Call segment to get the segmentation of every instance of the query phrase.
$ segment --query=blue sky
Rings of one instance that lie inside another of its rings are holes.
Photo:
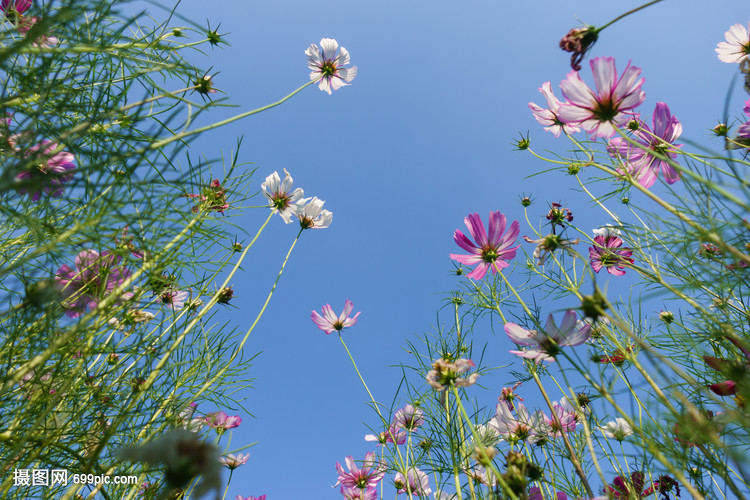
[[[236,471],[227,497],[268,494],[268,499],[337,498],[335,463],[350,454],[360,460],[372,447],[362,439],[377,419],[365,404],[367,396],[337,339],[318,330],[310,320],[310,312],[329,302],[338,313],[348,298],[362,314],[358,324],[345,332],[347,342],[376,398],[389,404],[400,377],[399,363],[409,361],[404,340],[432,330],[445,295],[457,286],[449,254],[458,251],[451,236],[467,214],[477,211],[485,221],[490,210],[501,210],[511,219],[522,219],[521,194],[534,196],[532,215],[543,217],[551,201],[567,202],[580,226],[593,228],[611,221],[576,194],[574,179],[559,172],[528,178],[549,165],[513,148],[513,140],[529,130],[533,149],[566,151],[568,144],[545,133],[528,111],[527,102],[545,103],[536,89],[548,80],[560,97],[558,85],[569,71],[569,56],[558,48],[558,40],[580,20],[598,26],[641,2],[539,0],[535,2],[387,0],[376,2],[300,1],[183,0],[178,10],[189,19],[219,27],[231,46],[195,55],[194,62],[216,74],[214,82],[242,112],[274,101],[309,80],[304,50],[324,37],[336,38],[347,49],[360,72],[351,85],[329,96],[313,86],[278,108],[207,134],[191,144],[191,153],[216,158],[234,147],[238,136],[244,137],[240,158],[258,167],[251,192],[259,189],[265,176],[286,167],[307,196],[319,196],[335,215],[331,228],[303,234],[267,311],[245,348],[248,355],[261,351],[250,374],[256,385],[243,396],[255,419],[239,412],[245,422],[232,434],[233,447],[257,441],[248,464]],[[658,100],[667,102],[684,127],[683,137],[720,147],[707,131],[720,120],[726,91],[737,66],[721,63],[713,50],[731,24],[748,22],[747,1],[667,0],[605,30],[589,57],[614,56],[621,72],[629,60],[643,69],[647,99],[641,111],[649,116]],[[235,279],[235,306],[222,313],[242,326],[251,324],[298,229],[275,218]],[[513,363],[507,338],[489,336],[494,365]],[[251,209],[235,221],[252,234],[268,214],[264,209]],[[500,371],[486,394],[488,407],[513,377]],[[731,116],[740,115],[744,96],[739,86],[733,92]],[[233,109],[220,109],[201,119],[216,121],[233,114]],[[582,78],[592,82],[587,63]],[[532,233],[522,221],[522,235]]]

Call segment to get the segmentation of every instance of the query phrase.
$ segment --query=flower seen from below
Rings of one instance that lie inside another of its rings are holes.
[[[487,427],[492,430],[501,438],[506,440],[511,443],[528,440],[532,442],[537,442],[545,437],[542,433],[546,418],[542,411],[537,411],[531,415],[523,403],[516,404],[515,417],[505,404],[500,403],[496,405],[496,415],[488,421]]]
[[[164,304],[169,306],[173,310],[181,309],[184,305],[185,301],[189,296],[189,292],[177,290],[177,289],[170,288],[163,291],[159,296],[159,300]]]
[[[739,127],[738,132],[738,136],[743,139],[750,139],[750,121],[748,121]],[[744,102],[743,112],[750,118],[750,98]]]
[[[644,102],[646,93],[640,90],[645,79],[639,78],[642,69],[628,64],[622,75],[618,76],[614,58],[608,57],[599,57],[590,61],[595,83],[595,92],[582,81],[578,72],[570,72],[561,84],[562,94],[568,101],[560,105],[558,116],[560,120],[569,125],[579,126],[594,137],[610,137],[615,134],[615,128],[623,125],[635,114],[632,110]]]
[[[555,357],[563,346],[578,346],[585,342],[590,336],[591,325],[578,323],[576,313],[569,309],[564,315],[559,328],[556,324],[553,315],[549,315],[543,332],[528,330],[514,323],[506,323],[504,329],[509,338],[515,343],[524,346],[532,346],[532,348],[522,351],[509,351],[523,358],[534,360],[537,364],[543,361],[555,361]]]
[[[736,24],[730,27],[725,34],[726,42],[719,42],[715,50],[718,54],[718,58],[723,62],[728,63],[740,63],[750,55],[750,23],[748,23],[748,28],[741,24]]]
[[[562,38],[559,44],[560,48],[567,52],[571,52],[571,68],[576,71],[580,71],[581,68],[580,63],[583,59],[585,55],[597,41],[599,30],[593,26],[587,26],[572,29]]]
[[[423,413],[421,409],[415,407],[408,403],[405,407],[396,411],[393,420],[393,424],[397,427],[404,429],[408,431],[412,431],[424,424]]]
[[[367,452],[361,468],[357,466],[352,456],[348,456],[344,459],[348,469],[348,473],[338,461],[336,464],[336,469],[338,473],[338,479],[334,486],[336,486],[340,484],[348,488],[366,489],[372,486],[376,486],[379,481],[383,479],[385,472],[385,466],[375,456],[374,452]]]
[[[656,104],[652,120],[653,130],[641,121],[632,138],[637,142],[638,146],[632,144],[622,137],[617,137],[609,141],[607,149],[610,156],[621,159],[624,163],[624,171],[631,175],[635,181],[645,188],[651,187],[655,182],[660,171],[668,184],[673,184],[680,179],[680,172],[665,160],[656,157],[651,153],[656,153],[673,160],[677,157],[676,150],[682,145],[672,143],[681,135],[682,127],[676,116],[672,115],[666,103],[660,102]]]
[[[601,427],[602,432],[607,438],[614,439],[618,441],[623,441],[628,436],[633,435],[633,429],[624,418],[617,417],[614,421],[611,421]]]
[[[332,91],[348,85],[355,77],[357,73],[357,67],[353,66],[349,68],[344,67],[350,63],[350,59],[348,51],[344,47],[339,47],[338,43],[335,39],[323,38],[320,42],[320,46],[313,44],[304,52],[308,57],[308,67],[311,71],[310,76],[310,80],[319,80],[319,88],[330,95]]]
[[[323,316],[316,311],[312,311],[311,318],[316,325],[328,335],[336,331],[340,332],[345,328],[352,326],[356,323],[361,312],[356,313],[353,317],[350,316],[353,310],[353,303],[347,299],[342,313],[337,317],[328,303],[322,307]]]
[[[231,470],[233,470],[242,465],[246,464],[249,458],[249,453],[245,453],[243,454],[229,454],[225,456],[219,458],[220,463]]]
[[[621,276],[625,274],[624,268],[633,263],[634,259],[632,257],[633,251],[627,247],[622,247],[623,241],[620,237],[612,234],[606,233],[608,235],[597,235],[594,239],[594,246],[589,248],[589,255],[592,268],[597,274],[602,268],[606,268],[607,272],[615,276]]]
[[[57,272],[55,278],[56,284],[60,287],[63,299],[63,306],[67,309],[66,316],[73,318],[78,317],[88,309],[96,308],[100,299],[108,295],[130,277],[130,271],[120,265],[122,257],[106,252],[100,255],[96,250],[83,250],[75,258],[75,270],[66,265],[61,266]],[[124,293],[123,298],[131,297],[131,293]]]
[[[53,197],[60,197],[64,190],[64,185],[72,179],[73,175],[71,171],[75,169],[74,155],[66,151],[53,152],[59,148],[59,144],[46,140],[26,150],[24,162],[31,165],[15,177],[19,194],[23,195],[28,193],[33,201],[39,201],[42,192]]]
[[[376,500],[379,498],[378,495],[377,488],[373,486],[365,488],[355,488],[344,486],[342,484],[340,491],[343,496],[346,500]]]
[[[261,185],[264,196],[269,200],[269,206],[278,212],[284,222],[288,224],[296,213],[298,203],[302,201],[305,192],[301,188],[297,188],[292,191],[293,180],[290,174],[284,169],[285,176],[282,182],[279,175],[276,171],[269,175]]]
[[[493,275],[509,265],[508,261],[515,257],[518,246],[510,247],[516,242],[520,229],[518,221],[512,222],[506,233],[506,217],[498,211],[489,213],[489,235],[478,213],[470,214],[464,219],[465,224],[476,243],[473,242],[457,229],[454,233],[454,239],[458,246],[471,253],[470,255],[456,254],[450,254],[450,258],[468,266],[478,266],[466,276],[470,278],[480,280],[484,277],[488,269],[492,269]]]
[[[432,364],[433,369],[428,372],[426,379],[429,385],[435,390],[440,391],[444,391],[450,387],[466,387],[474,384],[479,377],[479,373],[474,373],[467,377],[459,377],[459,375],[469,371],[475,364],[469,359],[459,359],[453,362],[450,362],[444,359],[439,359]]]
[[[262,495],[258,497],[251,496],[249,497],[242,497],[242,495],[237,495],[234,500],[266,500],[266,495]]]
[[[220,435],[224,432],[229,429],[238,427],[242,423],[242,419],[238,416],[228,416],[224,411],[220,411],[207,414],[204,420],[206,425],[212,428]]]
[[[558,249],[564,249],[570,256],[575,256],[575,251],[573,246],[581,242],[579,238],[572,240],[564,239],[559,235],[552,233],[542,238],[534,239],[524,236],[525,242],[536,244],[533,254],[533,258],[536,259],[537,266],[543,266],[548,256]]]
[[[311,199],[306,199],[302,200],[296,206],[295,213],[299,220],[301,229],[317,229],[329,227],[332,221],[332,213],[322,208],[325,202],[315,197]]]
[[[397,473],[394,481],[399,494],[404,493],[419,497],[426,497],[432,494],[427,474],[418,469],[413,467],[408,469],[406,476],[401,472]]]
[[[544,126],[544,130],[552,133],[557,138],[563,133],[569,135],[580,131],[580,128],[566,123],[559,119],[557,114],[560,106],[560,102],[553,93],[550,82],[544,82],[538,90],[543,95],[547,102],[547,108],[545,109],[534,103],[528,103],[528,106],[537,122]]]
[[[405,443],[407,439],[407,435],[405,431],[393,424],[391,424],[386,431],[380,433],[379,435],[369,434],[365,436],[365,441],[378,442],[378,445],[384,445],[388,443],[394,443],[400,445]]]

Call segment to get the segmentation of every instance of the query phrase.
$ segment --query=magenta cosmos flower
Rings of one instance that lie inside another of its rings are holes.
[[[69,172],[75,168],[73,154],[67,151],[53,152],[58,148],[58,144],[46,140],[26,150],[25,161],[32,164],[28,169],[16,175],[15,179],[19,185],[18,192],[23,195],[28,193],[33,201],[39,201],[42,192],[54,197],[58,197],[64,192],[64,186],[74,175]]]
[[[553,133],[556,138],[562,133],[569,134],[579,132],[580,128],[563,122],[558,116],[558,112],[561,104],[552,91],[550,82],[544,82],[538,90],[546,99],[548,108],[544,109],[536,104],[530,102],[528,106],[537,122],[545,126],[544,130]]]
[[[615,134],[615,127],[623,125],[633,114],[632,110],[645,101],[645,94],[641,89],[644,79],[639,77],[641,69],[629,64],[619,78],[613,57],[600,57],[592,60],[590,64],[594,77],[596,91],[589,88],[581,79],[577,71],[570,72],[560,86],[567,102],[560,105],[557,118],[569,125],[579,126],[594,137],[609,137]]]
[[[577,322],[577,316],[575,311],[569,310],[564,313],[563,319],[559,327],[556,325],[553,315],[549,315],[545,325],[544,331],[528,330],[514,323],[506,323],[504,327],[506,333],[510,339],[517,344],[525,346],[533,347],[524,351],[509,351],[521,357],[534,360],[537,364],[543,361],[555,361],[555,357],[562,346],[576,346],[585,342],[590,336],[590,325]]]
[[[450,258],[468,266],[479,265],[466,276],[473,279],[482,279],[490,267],[494,274],[509,265],[506,261],[514,258],[519,244],[511,248],[518,236],[520,229],[518,221],[512,221],[509,229],[505,233],[506,223],[506,217],[498,211],[491,211],[489,215],[489,236],[478,213],[470,214],[463,220],[476,244],[469,239],[458,228],[454,233],[454,240],[461,247],[472,255],[450,254]]]
[[[719,42],[715,50],[718,54],[718,58],[723,62],[728,63],[739,63],[746,59],[750,54],[750,22],[747,29],[741,24],[736,24],[730,27],[725,34],[726,42]]]
[[[24,12],[29,9],[32,3],[32,0],[2,0],[0,7],[5,15],[9,15],[13,12],[20,14]]]
[[[317,325],[319,329],[323,330],[326,334],[330,334],[336,331],[340,332],[345,328],[352,326],[356,323],[361,312],[359,312],[353,317],[349,317],[353,309],[353,304],[350,300],[346,300],[344,309],[340,316],[337,317],[328,303],[322,307],[323,317],[316,311],[312,311],[311,318]]]
[[[332,91],[347,85],[354,79],[357,73],[357,67],[345,68],[350,62],[349,52],[344,48],[339,46],[335,39],[323,38],[320,43],[321,49],[315,44],[311,44],[305,53],[308,57],[308,66],[311,70],[310,77],[311,80],[319,80],[319,86],[320,90],[325,91],[330,95]]]
[[[221,434],[228,429],[235,428],[239,426],[242,422],[242,419],[238,416],[228,416],[224,411],[220,411],[207,414],[204,420],[207,425],[215,430],[217,434]]]
[[[96,250],[84,250],[77,255],[75,261],[76,270],[64,264],[56,273],[55,280],[61,290],[63,298],[63,306],[67,309],[66,315],[72,318],[78,317],[88,309],[95,309],[100,299],[108,295],[130,277],[130,271],[120,266],[122,257],[106,252],[100,255]],[[127,299],[133,294],[127,293],[122,296]]]
[[[593,231],[597,235],[594,239],[594,246],[589,248],[589,255],[592,268],[597,274],[604,266],[610,274],[617,276],[621,276],[625,274],[624,267],[635,262],[632,257],[633,251],[627,247],[622,247],[623,241],[619,236],[619,232],[615,229],[605,228]]]
[[[672,115],[666,103],[657,102],[652,118],[653,130],[645,123],[641,122],[638,129],[634,132],[633,138],[640,146],[635,146],[620,136],[609,141],[607,148],[610,156],[621,158],[625,163],[625,170],[642,186],[647,188],[652,187],[660,171],[668,184],[673,184],[680,179],[680,172],[667,162],[651,155],[652,151],[672,159],[676,158],[676,151],[681,145],[672,143],[681,135],[682,127],[676,116]]]
[[[750,120],[739,127],[738,132],[739,137],[747,139],[750,139]],[[750,98],[746,101],[745,101],[743,110],[746,115],[750,118]]]
[[[334,486],[336,486],[340,484],[347,488],[355,488],[363,490],[376,485],[379,481],[383,479],[385,472],[385,466],[380,460],[376,460],[374,452],[367,452],[361,468],[357,466],[352,456],[346,456],[345,462],[349,471],[345,471],[339,462],[336,463],[336,469],[338,473],[338,479]]]

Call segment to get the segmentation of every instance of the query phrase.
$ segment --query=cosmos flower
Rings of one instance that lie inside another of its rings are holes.
[[[284,169],[285,176],[282,182],[279,175],[276,171],[269,175],[261,185],[264,196],[269,200],[269,206],[277,211],[286,224],[290,223],[296,213],[297,205],[303,198],[304,192],[301,188],[297,188],[291,191],[293,180],[289,172]]]
[[[598,38],[598,34],[600,30],[592,26],[586,26],[572,29],[562,38],[559,44],[560,48],[567,52],[571,52],[571,68],[576,71],[580,71],[581,68],[580,63],[591,48],[596,42]]]
[[[6,16],[10,16],[14,12],[20,14],[24,13],[25,11],[29,9],[32,3],[32,0],[3,0],[0,4],[0,8]]]
[[[415,407],[408,403],[405,407],[396,411],[393,420],[393,424],[397,427],[410,431],[411,431],[424,424],[423,413],[421,409]]]
[[[332,212],[322,209],[325,202],[315,197],[311,199],[302,199],[295,207],[295,213],[299,220],[301,229],[317,229],[329,227],[332,221]]]
[[[590,336],[591,325],[578,323],[576,313],[572,310],[567,310],[558,329],[552,314],[548,316],[544,331],[528,330],[514,323],[506,323],[504,327],[506,333],[513,342],[520,345],[533,347],[524,351],[510,351],[510,353],[533,360],[538,364],[542,361],[555,361],[555,357],[562,346],[576,346],[585,342]]]
[[[426,497],[432,494],[427,475],[419,469],[412,467],[407,470],[406,476],[401,472],[397,473],[394,481],[399,493],[407,493],[419,497]]]
[[[632,110],[644,102],[646,94],[640,89],[645,79],[639,78],[642,69],[628,64],[622,75],[618,76],[614,57],[599,57],[592,60],[590,64],[594,77],[596,91],[592,90],[582,81],[579,73],[575,71],[569,73],[560,86],[567,102],[560,105],[558,116],[560,120],[569,125],[579,126],[594,137],[610,137],[615,134],[615,127],[625,124],[633,114]]]
[[[632,137],[640,146],[635,146],[622,137],[617,137],[609,141],[607,149],[610,156],[622,159],[625,163],[625,169],[642,187],[649,188],[654,184],[660,171],[666,182],[671,185],[680,179],[680,174],[678,170],[667,162],[652,155],[652,151],[673,160],[677,157],[676,149],[682,146],[673,142],[681,135],[682,127],[676,116],[672,116],[667,103],[657,102],[652,118],[653,130],[645,123],[641,122]]]
[[[339,47],[338,42],[334,39],[323,38],[320,42],[321,49],[315,44],[311,44],[305,53],[308,57],[308,68],[312,70],[310,74],[310,80],[319,80],[319,86],[320,90],[325,91],[330,95],[332,91],[347,85],[354,79],[357,73],[357,67],[345,68],[350,62],[349,53],[345,48]]]
[[[394,443],[400,445],[405,443],[407,439],[407,434],[403,429],[399,428],[392,424],[391,424],[386,431],[380,433],[379,435],[369,434],[365,436],[365,441],[378,442],[378,445],[390,443]]]
[[[207,414],[204,420],[207,425],[215,430],[217,434],[221,434],[225,431],[229,429],[238,427],[242,423],[242,419],[238,416],[228,416],[224,411],[220,411]]]
[[[739,127],[738,132],[738,137],[746,139],[750,139],[750,120]],[[746,115],[750,118],[750,99],[745,101],[743,110]]]
[[[596,236],[594,239],[594,246],[589,248],[589,255],[592,268],[597,274],[604,267],[611,274],[615,276],[621,276],[625,274],[624,267],[635,262],[632,257],[633,251],[627,247],[621,247],[624,241],[618,236]]]
[[[120,266],[122,258],[107,251],[100,255],[96,250],[84,250],[77,255],[75,261],[75,270],[66,265],[61,266],[57,272],[55,278],[56,283],[60,287],[63,298],[63,306],[67,309],[66,316],[73,318],[78,317],[88,309],[96,308],[100,299],[108,295],[130,277],[130,271]],[[128,298],[133,294],[125,293],[122,298]]]
[[[180,309],[184,306],[185,300],[189,297],[189,292],[177,290],[172,288],[169,288],[162,292],[159,297],[160,301],[165,304],[171,307],[172,311]]]
[[[378,500],[378,494],[376,487],[359,488],[355,488],[349,487],[342,485],[340,491],[346,500]]]
[[[53,152],[59,147],[57,143],[45,140],[40,143],[31,147],[25,153],[25,161],[33,163],[31,167],[16,175],[15,179],[19,186],[17,190],[22,195],[29,194],[33,201],[39,201],[42,192],[54,197],[60,197],[64,190],[64,185],[72,179],[73,175],[70,171],[76,168],[73,162],[75,158],[72,153],[65,151]]]
[[[434,390],[443,391],[452,386],[459,387],[466,387],[474,384],[479,377],[479,373],[474,373],[467,377],[459,377],[459,375],[470,370],[476,364],[469,359],[459,359],[452,362],[447,361],[441,358],[435,361],[432,365],[433,369],[429,371],[426,377],[427,382]]]
[[[361,468],[357,466],[352,456],[346,456],[345,462],[349,471],[345,471],[339,462],[336,463],[336,469],[338,473],[338,479],[334,486],[336,486],[340,484],[348,488],[354,488],[365,489],[377,485],[378,482],[383,479],[385,472],[384,466],[379,459],[376,460],[374,452],[367,452]]]
[[[614,439],[618,441],[623,441],[628,436],[633,434],[632,428],[624,418],[617,417],[614,421],[611,421],[601,427],[602,432],[607,438]]]
[[[468,266],[479,265],[468,274],[469,278],[481,280],[490,267],[494,274],[509,265],[507,261],[514,258],[519,245],[511,248],[519,234],[520,228],[518,221],[513,221],[506,233],[506,217],[498,211],[491,211],[489,215],[489,236],[485,230],[485,227],[478,213],[470,214],[463,220],[476,244],[469,239],[458,228],[454,233],[454,240],[461,247],[472,255],[450,254],[450,258]]]
[[[516,404],[516,415],[515,417],[505,404],[499,403],[496,407],[496,413],[494,417],[488,421],[487,426],[495,432],[501,438],[513,443],[520,441],[528,440],[532,442],[537,442],[547,435],[543,428],[546,418],[542,412],[538,411],[533,414],[529,413],[524,404],[520,403]]]
[[[730,27],[725,34],[726,42],[719,42],[715,50],[718,54],[718,58],[723,62],[728,63],[739,63],[748,58],[750,54],[750,22],[747,29],[741,24],[736,24]]]
[[[347,299],[343,310],[340,316],[336,317],[331,307],[328,303],[322,307],[323,317],[316,311],[312,311],[311,318],[316,325],[328,335],[336,331],[340,332],[345,328],[352,326],[356,323],[361,312],[359,312],[353,317],[349,317],[353,309],[353,303]]]
[[[544,82],[538,90],[546,99],[548,108],[545,109],[534,103],[528,103],[528,106],[537,122],[545,126],[544,130],[553,133],[556,138],[563,133],[569,135],[580,131],[580,128],[566,123],[560,120],[557,114],[561,103],[556,97],[552,91],[550,82]]]
[[[225,456],[219,458],[219,462],[223,465],[231,470],[233,470],[242,465],[246,464],[249,458],[250,454],[248,452],[243,454],[229,454]]]

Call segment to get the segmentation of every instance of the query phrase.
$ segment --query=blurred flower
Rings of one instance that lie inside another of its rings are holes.
[[[630,111],[645,101],[645,93],[640,90],[645,79],[638,79],[642,69],[628,65],[619,78],[613,57],[599,57],[592,60],[590,64],[594,76],[596,92],[592,90],[582,81],[578,72],[570,72],[561,84],[562,93],[568,101],[560,105],[558,116],[560,120],[569,125],[579,126],[594,137],[609,137],[615,134],[615,126],[623,126],[634,113]]]
[[[406,430],[411,431],[424,424],[423,413],[421,409],[415,407],[408,403],[405,407],[396,411],[393,420],[393,425]]]
[[[633,431],[631,427],[625,419],[619,417],[612,421],[611,421],[601,427],[602,432],[607,438],[614,439],[618,441],[623,441],[628,436],[632,435]]]
[[[247,463],[250,455],[248,452],[244,454],[228,454],[227,456],[219,458],[220,463],[231,470],[233,470],[238,467]]]
[[[553,410],[559,423],[555,420],[554,416],[548,417],[546,421],[547,426],[550,430],[549,436],[554,438],[561,437],[563,433],[575,431],[578,418],[576,412],[571,405],[569,400],[567,398],[563,398],[560,402],[553,402]]]
[[[385,465],[378,459],[376,460],[374,452],[367,452],[361,468],[356,465],[352,456],[346,456],[345,461],[349,472],[345,471],[339,462],[336,463],[336,469],[338,473],[338,479],[334,486],[341,484],[348,488],[354,488],[365,489],[377,485],[378,482],[383,479],[385,472]]]
[[[325,202],[315,197],[311,199],[307,199],[301,200],[295,207],[295,213],[299,220],[302,229],[316,229],[329,227],[332,221],[332,212],[322,209]]]
[[[745,139],[750,139],[750,120],[739,127],[738,132],[738,137]],[[745,101],[743,110],[746,115],[750,117],[750,99]]]
[[[750,22],[747,29],[741,24],[736,24],[730,27],[725,34],[726,42],[719,42],[715,50],[718,54],[718,58],[723,62],[728,63],[739,63],[748,58],[750,54]]]
[[[611,355],[597,357],[598,362],[603,363],[611,363],[617,366],[622,366],[627,357],[627,355],[635,350],[635,344],[625,349],[618,349],[611,353]]]
[[[108,252],[101,254],[94,250],[84,250],[79,253],[75,260],[75,270],[66,265],[61,266],[57,272],[55,278],[56,284],[60,287],[63,298],[63,306],[67,309],[66,316],[73,318],[78,317],[88,309],[96,308],[100,299],[109,294],[130,277],[130,271],[120,266],[121,258]],[[128,298],[133,294],[125,293],[122,298]]]
[[[377,487],[355,488],[349,487],[342,485],[340,491],[346,500],[377,500],[378,498]]]
[[[0,7],[5,15],[12,18],[13,13],[21,14],[30,8],[33,0],[2,0]]]
[[[218,499],[222,487],[221,476],[221,465],[219,461],[219,450],[213,445],[205,442],[194,433],[181,429],[174,429],[154,440],[137,446],[120,448],[114,453],[118,458],[135,462],[144,462],[150,465],[162,463],[166,465],[165,477],[168,490],[164,495],[165,498],[179,489],[184,489],[196,476],[201,476],[201,480],[192,491],[193,497],[198,498],[211,490],[215,490]]]
[[[623,240],[617,236],[596,236],[594,239],[594,246],[589,248],[589,255],[592,268],[597,274],[604,266],[609,274],[616,276],[621,276],[625,274],[624,267],[635,262],[632,257],[633,251],[627,247],[619,248],[623,245]]]
[[[310,80],[320,80],[319,85],[320,90],[325,91],[330,95],[332,91],[349,84],[355,77],[357,73],[357,67],[345,68],[350,62],[349,53],[345,48],[339,47],[338,42],[334,39],[323,38],[320,42],[321,49],[315,44],[311,44],[305,53],[308,57],[308,68],[312,70],[310,74]]]
[[[59,148],[59,144],[45,140],[40,143],[31,147],[24,153],[25,161],[34,165],[15,176],[19,194],[23,195],[28,193],[33,201],[39,201],[42,191],[53,197],[60,197],[64,190],[64,185],[72,179],[73,175],[70,171],[76,168],[73,162],[75,158],[72,153],[66,151],[52,152]]]
[[[544,82],[538,90],[546,99],[548,108],[544,109],[534,103],[528,103],[528,106],[537,122],[545,126],[544,130],[553,133],[555,137],[559,137],[563,133],[569,135],[580,131],[579,127],[567,124],[559,119],[557,113],[561,104],[552,91],[550,82]]]
[[[520,402],[521,401],[525,400],[519,396],[514,392],[517,387],[522,383],[518,382],[512,387],[504,387],[501,391],[501,395],[498,399],[499,402],[505,402],[509,410],[514,410],[514,402],[517,398]]]
[[[186,291],[182,291],[170,288],[161,293],[159,297],[161,302],[171,307],[172,311],[182,308],[186,299],[188,298],[189,293]]]
[[[402,472],[398,472],[395,477],[395,484],[398,490],[398,493],[406,493],[420,497],[426,497],[432,494],[432,491],[429,485],[428,476],[420,470],[412,467],[407,470],[406,478]]]
[[[559,44],[560,48],[567,52],[571,52],[571,68],[576,71],[580,71],[581,68],[580,63],[583,59],[585,55],[597,41],[599,30],[593,26],[587,26],[572,29],[562,38]]]
[[[215,179],[202,189],[200,194],[186,194],[187,197],[199,199],[199,203],[193,207],[192,212],[196,213],[201,210],[216,211],[223,214],[226,209],[230,206],[227,200],[226,192],[218,179]]]
[[[360,312],[350,318],[353,308],[353,303],[347,299],[343,310],[340,316],[336,317],[331,307],[328,303],[322,307],[323,317],[316,311],[312,311],[311,318],[316,325],[327,334],[331,334],[335,331],[341,332],[345,328],[352,326],[357,323]]]
[[[242,419],[238,416],[228,416],[224,411],[220,411],[207,414],[204,420],[207,425],[215,430],[217,434],[221,434],[229,429],[238,427],[242,422]]]
[[[285,176],[282,182],[279,175],[276,171],[269,175],[261,185],[264,196],[269,200],[271,208],[277,210],[282,219],[287,224],[291,222],[291,218],[296,214],[296,205],[301,202],[305,192],[301,188],[297,188],[290,192],[293,184],[293,180],[290,174],[284,168]]]
[[[262,495],[258,497],[251,496],[249,497],[242,497],[241,495],[237,495],[234,500],[266,500],[266,495]]]
[[[572,310],[567,310],[558,329],[552,314],[548,316],[544,331],[528,330],[514,323],[506,323],[504,327],[506,333],[511,340],[517,344],[525,346],[537,346],[523,351],[509,351],[523,358],[534,360],[537,364],[543,361],[555,361],[555,357],[562,346],[576,346],[582,344],[589,338],[591,329],[590,325],[577,323],[576,313]]]
[[[33,47],[49,48],[52,46],[59,44],[59,39],[52,35],[48,35],[44,33],[40,33],[32,43]],[[36,16],[22,18],[18,23],[18,31],[25,36],[38,24],[41,18]]]
[[[501,438],[513,443],[520,441],[529,440],[535,443],[544,437],[540,435],[540,431],[546,418],[540,410],[531,415],[526,408],[521,402],[516,405],[516,416],[513,415],[506,405],[502,404],[496,405],[496,413],[494,417],[488,421],[487,426],[496,432]]]
[[[652,116],[653,132],[644,121],[632,135],[639,146],[635,146],[620,136],[609,141],[607,149],[610,156],[622,159],[625,163],[625,170],[642,186],[649,189],[654,183],[660,171],[664,177],[664,181],[671,185],[680,179],[680,172],[666,161],[653,156],[650,152],[655,152],[673,160],[677,157],[676,150],[682,144],[672,144],[681,134],[682,127],[677,117],[672,115],[667,104],[662,102],[658,102]]]
[[[459,377],[458,375],[468,371],[475,365],[470,359],[459,359],[454,362],[449,362],[443,359],[438,359],[432,365],[433,370],[429,371],[426,377],[428,384],[434,389],[438,391],[443,391],[450,387],[466,387],[474,384],[479,376],[479,373],[474,373],[468,377],[464,378]]]
[[[572,246],[580,243],[579,237],[574,240],[562,239],[561,235],[553,234],[552,233],[540,239],[532,239],[526,236],[523,237],[526,242],[536,244],[533,254],[533,258],[535,258],[538,266],[544,265],[546,258],[556,250],[560,248],[564,249],[571,255],[575,255],[575,251]]]
[[[458,229],[454,231],[454,240],[461,247],[472,255],[450,254],[450,258],[468,266],[480,264],[466,276],[473,279],[482,279],[490,267],[494,274],[509,265],[506,261],[515,258],[517,247],[509,248],[515,242],[520,230],[519,223],[514,220],[509,229],[504,235],[506,224],[506,217],[498,211],[491,211],[489,215],[489,237],[487,234],[483,223],[478,213],[470,214],[463,220],[476,244],[469,239]]]

